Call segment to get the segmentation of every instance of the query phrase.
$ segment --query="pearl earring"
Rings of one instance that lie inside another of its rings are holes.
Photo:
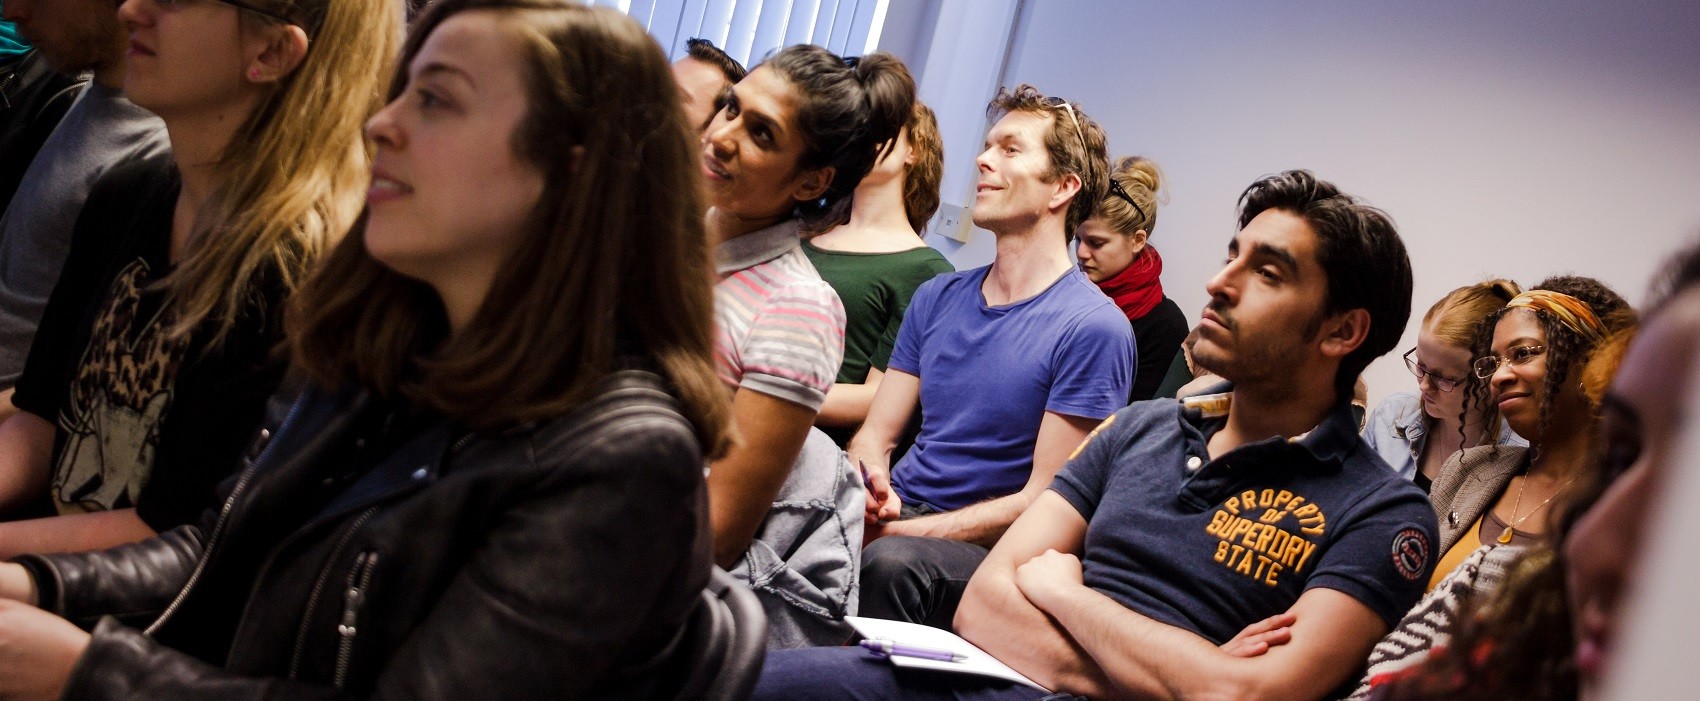
[[[259,68],[252,68],[248,73],[248,77],[252,80],[259,80],[261,75]]]

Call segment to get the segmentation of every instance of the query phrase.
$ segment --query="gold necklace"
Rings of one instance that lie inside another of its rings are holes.
[[[1565,482],[1561,487],[1527,514],[1517,519],[1517,513],[1520,509],[1521,498],[1529,480],[1528,476],[1524,474],[1524,482],[1519,484],[1519,492],[1514,503],[1513,514],[1514,520],[1506,526],[1496,540],[1501,544],[1510,544],[1513,539],[1513,529],[1539,511],[1559,495],[1563,493],[1574,480],[1574,476]]]

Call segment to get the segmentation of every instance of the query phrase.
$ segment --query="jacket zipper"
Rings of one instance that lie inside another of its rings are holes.
[[[21,71],[21,66],[13,72],[0,79],[0,109],[10,110],[12,106],[11,97],[10,93],[12,86],[17,80],[18,71]]]
[[[153,636],[170,617],[179,609],[193,587],[203,575],[214,548],[222,535],[235,503],[255,474],[257,466],[263,463],[277,443],[277,436],[284,433],[297,416],[304,402],[297,401],[280,424],[278,429],[257,457],[249,461],[222,507],[200,557],[190,576],[171,602],[155,621],[144,630],[144,635]]]
[[[346,530],[326,559],[326,565],[317,577],[302,619],[289,669],[288,679],[297,679],[304,656],[311,623],[314,618],[323,593],[329,582],[331,571],[362,526],[377,512],[378,508],[374,506],[366,510],[357,517]]]
[[[378,552],[366,550],[357,557],[348,577],[343,613],[337,629],[340,639],[332,686],[340,691],[346,682],[358,629],[359,614],[364,603],[378,560]]]

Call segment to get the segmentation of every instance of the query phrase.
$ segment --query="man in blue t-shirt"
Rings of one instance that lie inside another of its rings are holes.
[[[1074,266],[1066,241],[1109,187],[1104,131],[1074,105],[1047,98],[1024,84],[995,98],[992,107],[1003,114],[986,137],[986,149],[977,159],[980,176],[973,212],[975,224],[995,233],[997,253],[991,266],[940,276],[917,289],[902,325],[889,364],[863,427],[847,446],[850,457],[864,468],[869,488],[867,539],[874,542],[863,553],[860,614],[925,620],[915,588],[935,582],[958,582],[956,596],[985,551],[1050,482],[1070,451],[1096,424],[1124,405],[1136,361],[1132,332],[1116,306]],[[892,467],[891,453],[918,404],[924,417],[913,447]]]
[[[1240,231],[1229,247],[1229,262],[1206,286],[1211,296],[1192,352],[1196,363],[1229,380],[1206,395],[1138,403],[1106,419],[1080,446],[1052,485],[1010,528],[973,575],[954,618],[956,632],[997,659],[1053,691],[1103,698],[1319,699],[1353,678],[1375,643],[1420,596],[1434,563],[1435,515],[1423,492],[1396,475],[1357,435],[1350,411],[1351,386],[1367,363],[1396,346],[1409,315],[1411,271],[1404,248],[1387,217],[1301,170],[1258,180],[1241,197]],[[897,675],[889,663],[851,647],[777,651],[766,661],[755,699],[929,698],[1038,700],[1046,692],[997,680],[914,670]]]

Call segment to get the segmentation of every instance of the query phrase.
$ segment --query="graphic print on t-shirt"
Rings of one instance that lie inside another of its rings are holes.
[[[1259,491],[1248,490],[1228,498],[1217,508],[1205,530],[1206,534],[1219,538],[1213,556],[1214,561],[1233,571],[1270,587],[1278,586],[1282,574],[1302,575],[1326,530],[1326,516],[1316,504],[1287,490],[1263,489]]]
[[[123,268],[115,278],[100,316],[96,320],[70,392],[70,400],[59,426],[66,433],[65,446],[55,470],[53,488],[56,506],[63,514],[133,507],[153,467],[160,425],[171,404],[173,383],[187,344],[181,339],[168,339],[165,330],[170,324],[162,312],[140,318],[151,271],[145,261],[138,259]]]

